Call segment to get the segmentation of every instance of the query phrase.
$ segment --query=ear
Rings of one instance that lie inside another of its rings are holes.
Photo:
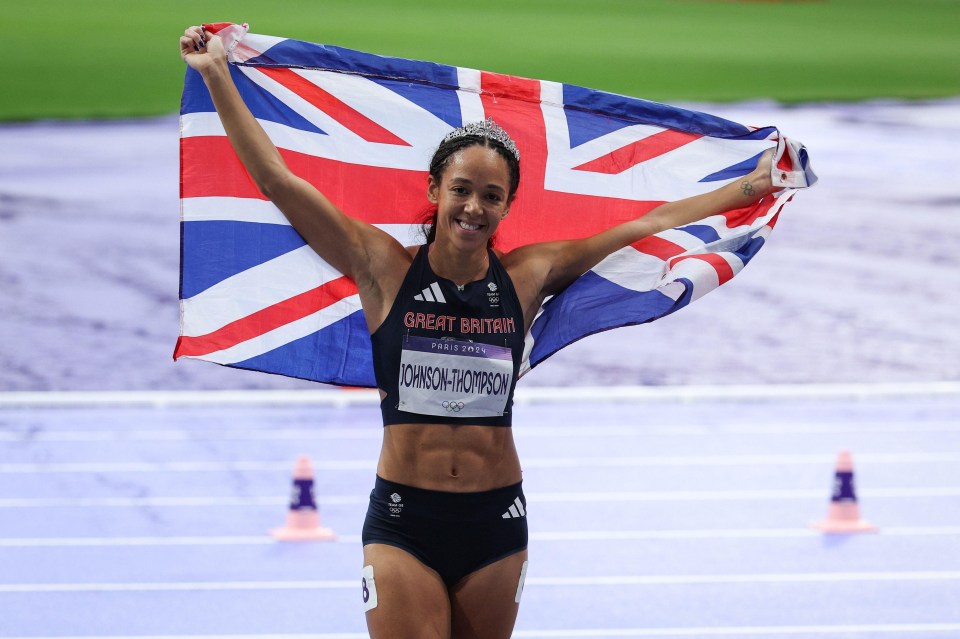
[[[436,181],[432,175],[428,177],[428,186],[427,195],[428,201],[432,204],[437,204],[438,202],[439,185]]]

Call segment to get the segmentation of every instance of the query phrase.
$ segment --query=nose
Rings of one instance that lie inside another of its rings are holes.
[[[482,213],[482,208],[479,197],[479,196],[475,194],[470,197],[466,200],[464,207],[465,212],[472,215],[478,215]]]

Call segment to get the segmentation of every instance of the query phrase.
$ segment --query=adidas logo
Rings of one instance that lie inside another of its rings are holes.
[[[502,518],[507,519],[524,517],[526,514],[524,507],[519,497],[516,497],[514,502],[505,513],[502,514]]]
[[[447,303],[437,282],[433,282],[429,287],[423,289],[422,293],[414,296],[414,299],[418,301],[426,301],[430,302]]]

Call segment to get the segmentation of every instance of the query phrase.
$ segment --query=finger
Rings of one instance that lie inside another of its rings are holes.
[[[181,55],[184,56],[191,52],[197,51],[199,50],[194,40],[190,37],[185,35],[180,37],[180,43]]]
[[[205,39],[203,33],[202,27],[198,26],[191,26],[186,29],[184,33],[186,38],[187,37],[193,41],[195,50],[199,51],[201,47],[205,47]]]

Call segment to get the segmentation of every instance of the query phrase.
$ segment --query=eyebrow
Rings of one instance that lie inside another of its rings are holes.
[[[474,183],[470,179],[463,177],[454,176],[450,178],[451,182],[463,183],[474,187]],[[504,187],[496,183],[490,183],[485,187],[505,192],[508,191]]]

